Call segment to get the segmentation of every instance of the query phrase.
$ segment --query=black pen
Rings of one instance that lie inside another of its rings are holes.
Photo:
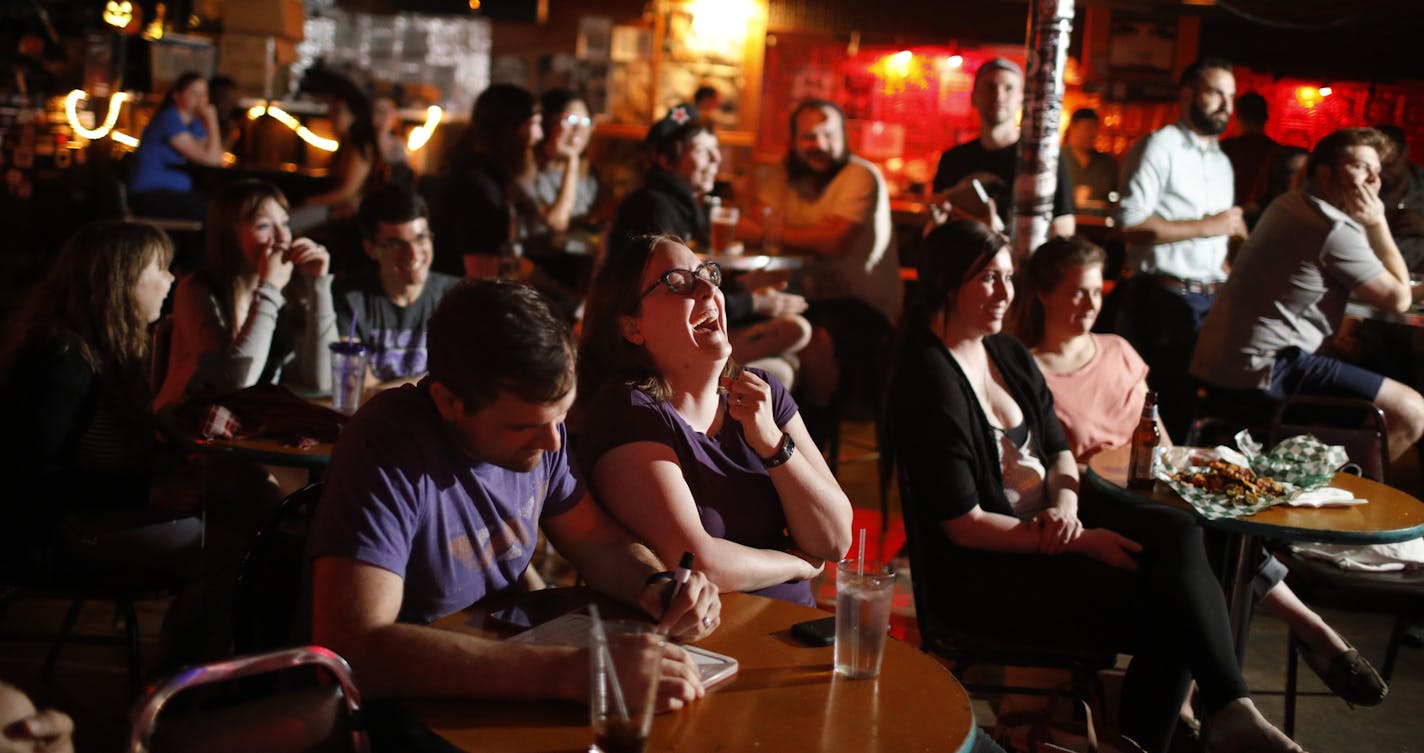
[[[664,614],[669,609],[689,579],[695,559],[694,553],[686,550],[681,558],[677,569],[674,574],[673,589],[664,597]]]

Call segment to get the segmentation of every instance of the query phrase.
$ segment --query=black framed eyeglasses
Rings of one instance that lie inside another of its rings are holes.
[[[715,288],[720,286],[722,279],[722,273],[719,265],[714,262],[704,262],[693,269],[673,268],[664,273],[643,292],[639,299],[645,298],[661,284],[674,294],[687,295],[694,291],[699,280],[705,281]]]
[[[433,232],[427,231],[418,235],[412,240],[389,238],[373,241],[373,245],[382,251],[389,253],[399,252],[433,243],[434,237]]]

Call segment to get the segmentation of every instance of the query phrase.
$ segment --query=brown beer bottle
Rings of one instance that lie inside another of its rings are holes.
[[[1149,390],[1146,395],[1141,418],[1132,436],[1128,481],[1129,488],[1151,490],[1154,484],[1153,473],[1161,443],[1161,436],[1158,424],[1157,393]]]

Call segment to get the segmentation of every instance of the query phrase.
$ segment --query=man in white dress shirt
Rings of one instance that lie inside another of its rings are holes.
[[[1129,241],[1126,270],[1131,274],[1112,326],[1131,342],[1151,368],[1149,380],[1158,393],[1162,416],[1169,433],[1182,436],[1191,417],[1194,392],[1186,371],[1198,331],[1227,272],[1228,239],[1248,235],[1240,207],[1234,204],[1234,176],[1231,164],[1217,142],[1229,124],[1235,96],[1235,81],[1229,62],[1207,58],[1190,65],[1182,74],[1180,91],[1181,119],[1148,135],[1131,148],[1123,163],[1121,208],[1123,232]]]

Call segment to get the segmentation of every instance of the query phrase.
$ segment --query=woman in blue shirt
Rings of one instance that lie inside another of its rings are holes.
[[[216,108],[209,102],[207,81],[199,74],[191,71],[180,76],[143,131],[139,146],[133,157],[133,167],[128,180],[129,201],[135,215],[151,217],[173,217],[202,220],[206,213],[207,197],[193,190],[193,177],[182,168],[188,162],[213,166],[221,164],[224,151]]]

